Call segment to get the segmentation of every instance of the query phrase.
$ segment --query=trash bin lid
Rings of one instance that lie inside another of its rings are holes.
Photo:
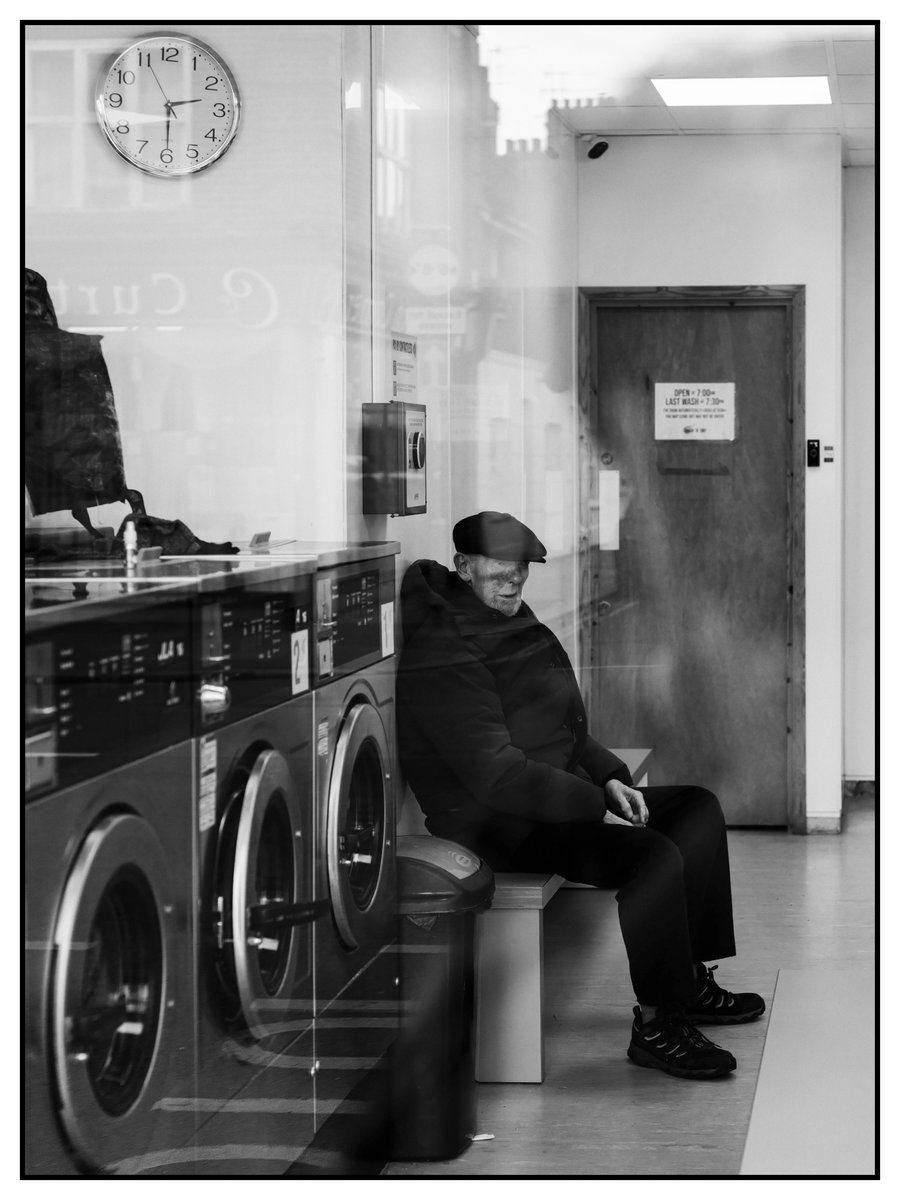
[[[493,870],[482,859],[464,847],[445,839],[427,835],[405,835],[397,839],[397,857],[399,910],[402,915],[470,911],[488,907],[494,892]]]

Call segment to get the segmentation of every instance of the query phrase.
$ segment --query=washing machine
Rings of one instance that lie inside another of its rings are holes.
[[[397,542],[314,542],[290,539],[267,542],[268,535],[258,535],[249,543],[242,543],[238,560],[260,564],[312,559],[315,565],[315,611],[312,650],[316,751],[316,899],[328,903],[329,922],[319,917],[316,959],[316,1012],[324,1012],[381,948],[393,941],[395,929],[396,744],[394,706],[395,686],[395,603]]]
[[[196,693],[194,753],[198,892],[196,956],[198,988],[197,1089],[182,1101],[198,1122],[191,1153],[184,1156],[185,1175],[280,1175],[298,1159],[315,1135],[316,1072],[314,977],[316,916],[325,909],[315,896],[314,724],[312,686],[314,559],[297,557],[262,563],[245,557],[202,579],[196,611],[194,684]]]
[[[124,1140],[113,1174],[165,1173],[189,1176],[282,1174],[303,1151],[315,1131],[314,954],[315,916],[325,908],[314,899],[314,798],[312,670],[312,602],[315,559],[295,556],[262,563],[252,557],[155,559],[127,572],[121,563],[87,561],[37,566],[32,570],[35,606],[83,605],[84,597],[138,595],[148,591],[178,594],[187,623],[182,641],[190,658],[186,674],[188,733],[165,775],[167,794],[177,794],[182,823],[166,825],[179,853],[168,856],[185,886],[190,925],[179,945],[187,948],[185,980],[190,992],[191,1022],[185,1039],[194,1069],[174,1075],[152,1101],[162,1133],[143,1149]],[[96,629],[87,641],[105,645]],[[114,755],[122,739],[112,739]]]
[[[218,782],[201,784],[200,812],[209,811],[212,794],[218,796],[214,835],[205,831],[210,817],[200,819],[202,894],[215,897],[213,908],[200,918],[201,941],[221,912],[224,919],[200,969],[201,981],[214,981],[213,991],[201,1000],[200,1079],[214,1078],[199,1103],[217,1114],[200,1127],[205,1153],[266,1154],[253,1168],[258,1173],[275,1172],[307,1140],[288,1175],[344,1175],[376,1172],[385,1159],[383,1121],[387,1108],[385,1057],[395,1039],[399,1021],[396,946],[394,648],[396,542],[332,543],[255,539],[232,561],[244,571],[277,569],[298,573],[312,587],[309,665],[312,692],[262,715],[265,724],[284,719],[286,730],[310,729],[312,795],[311,892],[297,892],[294,940],[312,953],[312,978],[295,969],[293,992],[269,994],[256,969],[240,989],[228,946],[241,944],[229,926],[228,889],[209,883],[210,871],[227,880],[234,834],[232,792],[240,798],[256,748],[274,744],[276,736],[248,733],[259,716],[200,737],[197,776]],[[223,681],[215,666],[223,655],[220,636],[204,627],[196,640],[211,661],[201,666],[199,684],[214,714]],[[256,1066],[253,1082],[222,1104],[232,1085]],[[208,759],[211,738],[217,740],[215,773]],[[308,1071],[307,1092],[299,1094],[296,1079]],[[283,848],[287,839],[272,837],[266,844]],[[249,874],[245,860],[236,876]],[[221,999],[218,1018],[212,997]]]
[[[315,898],[324,908],[316,923],[315,964],[317,1083],[317,1125],[322,1140],[353,1169],[365,1159],[378,1162],[386,1080],[385,1059],[396,1036],[399,1021],[395,844],[396,836],[395,654],[394,649],[396,542],[337,545],[317,549],[314,676],[316,759],[316,853]]]
[[[396,919],[394,846],[396,821],[395,654],[395,603],[397,542],[311,542],[285,538],[269,543],[267,535],[256,535],[252,542],[240,543],[241,553],[225,561],[241,571],[297,573],[312,585],[314,614],[309,645],[314,707],[315,766],[314,883],[317,907],[315,969],[315,1011],[322,1014],[381,949],[394,941]],[[221,656],[220,635],[202,629],[197,644],[211,649],[211,663],[200,663],[200,684],[214,706],[222,681],[214,665]]]
[[[316,960],[316,1012],[324,1013],[395,934],[395,717],[394,713],[395,673],[394,640],[396,542],[340,547],[319,552],[316,575],[315,656],[316,793],[317,839],[316,897],[329,902],[329,921],[321,918]]]
[[[171,1155],[194,1138],[194,1117],[169,1107],[168,1099],[196,1089],[194,964],[192,955],[195,891],[191,767],[190,601],[178,585],[91,578],[65,579],[56,575],[26,581],[24,611],[24,936],[24,1177],[167,1174]]]

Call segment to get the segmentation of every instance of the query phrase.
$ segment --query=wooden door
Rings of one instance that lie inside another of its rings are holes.
[[[724,296],[695,299],[655,293],[651,301],[591,296],[591,383],[589,408],[592,508],[587,538],[590,569],[584,574],[590,636],[582,641],[593,729],[606,745],[653,747],[652,783],[700,783],[718,793],[729,825],[789,825],[791,783],[798,769],[791,727],[796,717],[796,654],[792,643],[797,625],[794,548],[800,543],[791,464],[793,446],[795,325],[791,302],[728,301]],[[719,427],[702,420],[666,421],[666,401],[680,413],[677,386],[714,393],[726,418]]]

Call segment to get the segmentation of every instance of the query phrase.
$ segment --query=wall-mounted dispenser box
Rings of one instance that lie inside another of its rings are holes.
[[[363,514],[412,515],[426,512],[426,411],[424,405],[395,401],[385,403],[370,403],[363,406],[362,438],[363,454]]]

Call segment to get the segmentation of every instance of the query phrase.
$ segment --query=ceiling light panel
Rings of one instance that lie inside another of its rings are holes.
[[[796,77],[711,78],[653,78],[652,82],[668,107],[811,105],[827,105],[832,102],[827,76],[800,76]]]

